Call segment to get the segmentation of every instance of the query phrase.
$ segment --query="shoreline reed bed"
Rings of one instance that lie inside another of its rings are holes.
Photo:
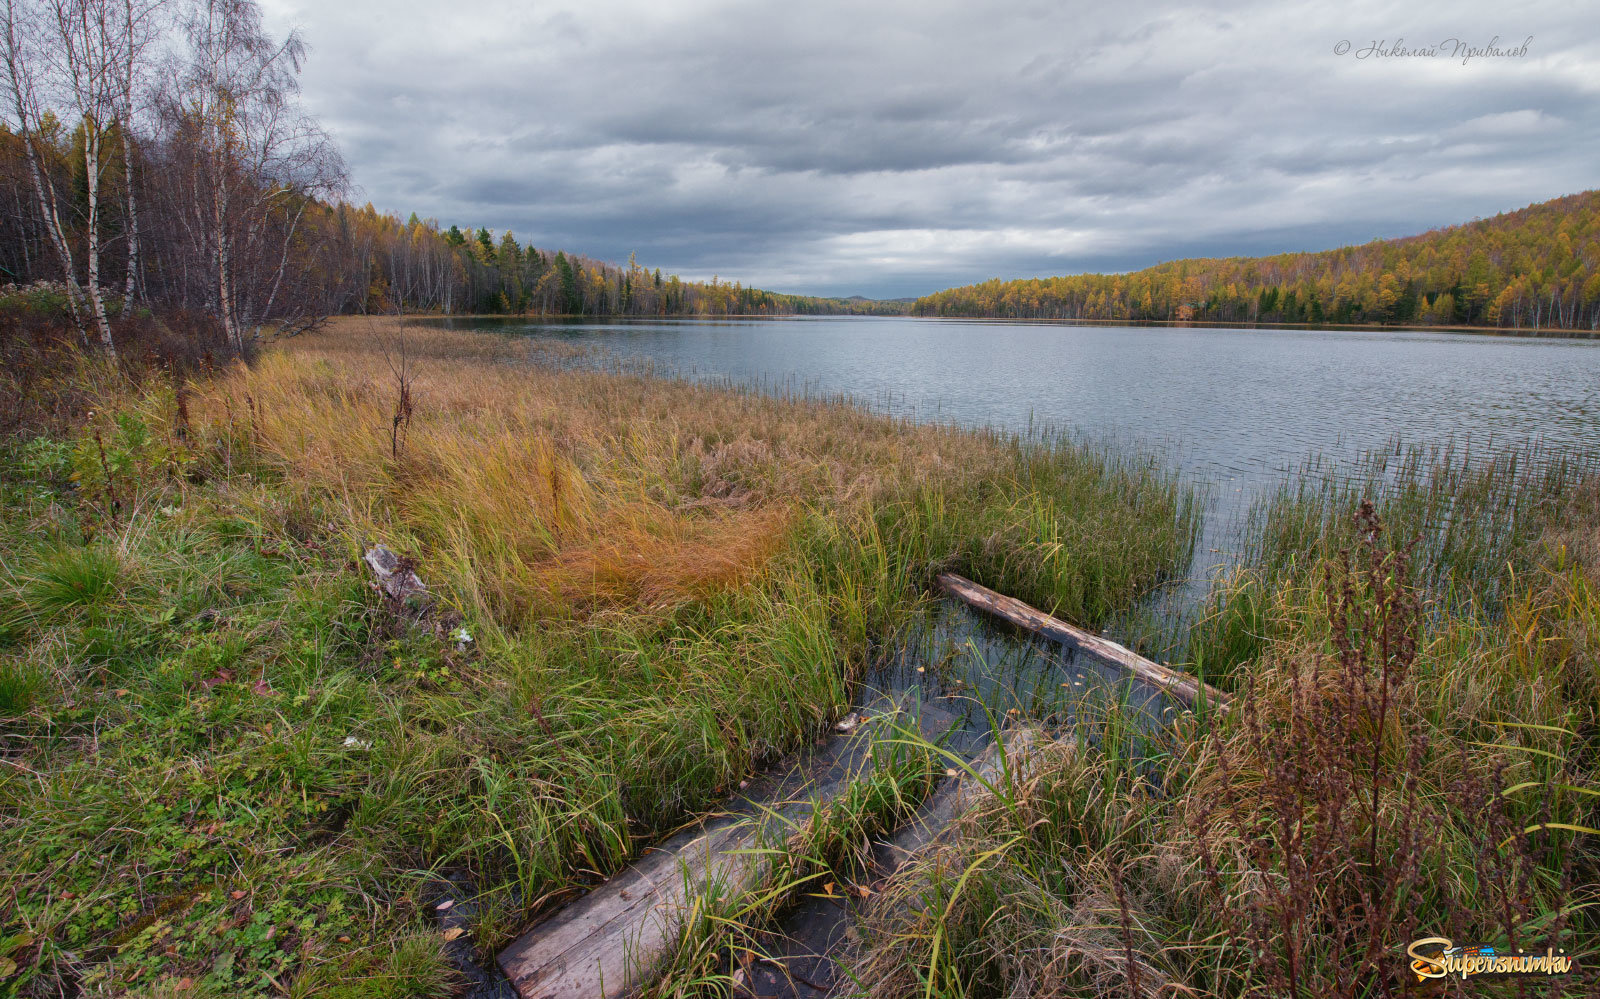
[[[423,996],[444,994],[463,948],[480,964],[542,912],[608,873],[763,766],[819,737],[847,706],[879,638],[926,607],[931,574],[949,568],[1089,623],[1109,619],[1182,570],[1194,543],[1195,501],[1173,476],[1152,464],[1074,445],[894,421],[836,401],[783,399],[659,378],[546,363],[514,340],[349,321],[193,381],[120,381],[73,430],[11,440],[3,446],[5,515],[0,521],[0,867],[0,957],[18,994]],[[381,541],[428,584],[432,598],[407,605],[374,593],[360,555]],[[445,901],[473,911],[464,935],[437,922]]]
[[[1600,675],[1594,671],[1600,622],[1600,488],[1589,457],[1555,455],[1546,465],[1506,449],[1469,457],[1444,447],[1412,449],[1365,466],[1385,478],[1289,483],[1252,522],[1250,575],[1221,579],[1191,641],[1195,662],[1236,693],[1239,710],[1153,729],[1117,710],[1079,719],[1072,738],[1024,786],[991,796],[963,818],[965,834],[883,887],[862,931],[869,943],[855,972],[866,997],[1055,995],[1372,996],[1412,994],[1405,946],[1426,935],[1494,946],[1497,953],[1563,951],[1578,963],[1572,976],[1440,982],[1440,994],[1589,996],[1600,979],[1596,885],[1600,883]]]

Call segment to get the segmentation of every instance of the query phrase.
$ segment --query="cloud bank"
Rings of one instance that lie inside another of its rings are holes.
[[[860,3],[582,2],[266,0],[269,26],[299,28],[313,49],[304,80],[306,101],[339,139],[361,196],[384,210],[515,232],[520,239],[616,261],[636,250],[641,262],[689,277],[730,279],[780,291],[894,297],[983,279],[1133,268],[1176,257],[1314,249],[1425,230],[1595,186],[1600,149],[1600,35],[1572,4],[1266,4]],[[1449,46],[1485,48],[1496,36],[1503,51],[1526,44],[1526,54],[1460,59]],[[1437,54],[1381,54],[1381,50],[1433,48]]]

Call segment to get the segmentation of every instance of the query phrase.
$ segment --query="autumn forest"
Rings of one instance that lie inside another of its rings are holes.
[[[80,329],[111,346],[112,320],[125,306],[214,319],[235,348],[250,336],[307,329],[331,315],[359,313],[528,314],[586,317],[857,313],[1095,321],[1470,326],[1523,330],[1594,329],[1600,324],[1600,191],[1574,194],[1498,216],[1413,236],[1318,252],[1171,261],[1134,272],[991,281],[937,292],[911,302],[829,298],[771,292],[734,282],[686,280],[636,262],[607,263],[573,250],[540,248],[504,229],[452,224],[352,204],[348,174],[334,141],[299,104],[299,74],[306,50],[300,38],[271,39],[250,2],[57,4],[78,17],[28,16],[31,6],[7,3],[4,40],[6,105],[0,119],[0,281],[19,286],[50,283]]]
[[[1051,278],[984,282],[918,298],[912,309],[917,315],[1056,319],[1244,323],[1476,326],[1530,330],[1598,328],[1600,320],[1600,191],[1590,191],[1529,206],[1525,209],[1409,237],[1313,253],[1177,260],[1127,274],[1083,274]]]

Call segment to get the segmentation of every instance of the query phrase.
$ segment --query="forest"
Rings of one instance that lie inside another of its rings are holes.
[[[1577,194],[1425,234],[1318,252],[1172,261],[1134,272],[991,281],[941,291],[908,303],[781,294],[721,280],[693,281],[642,266],[632,255],[621,265],[521,241],[509,230],[455,225],[354,204],[349,176],[335,141],[299,102],[299,75],[307,52],[300,36],[270,37],[249,0],[5,0],[0,81],[0,283],[43,288],[85,336],[113,349],[113,319],[143,312],[178,326],[214,325],[214,339],[240,350],[248,339],[309,329],[331,315],[404,313],[629,316],[872,314],[1150,322],[1431,325],[1540,330],[1600,329],[1600,190]]]
[[[1600,192],[1592,190],[1420,235],[1322,251],[1269,256],[1183,259],[1123,274],[1082,274],[1038,279],[992,280],[918,298],[911,310],[916,315],[1044,319],[1307,324],[1364,324],[1492,327],[1519,330],[1600,329]]]
[[[300,36],[269,37],[257,6],[246,0],[5,0],[0,48],[0,284],[37,286],[28,301],[58,304],[85,336],[114,351],[113,320],[142,311],[182,325],[213,324],[235,349],[263,333],[297,333],[335,314],[423,312],[649,316],[903,311],[905,306],[777,294],[718,279],[700,283],[642,268],[631,256],[625,267],[520,243],[511,232],[470,229],[351,205],[349,176],[334,140],[301,105],[299,77],[307,51]]]

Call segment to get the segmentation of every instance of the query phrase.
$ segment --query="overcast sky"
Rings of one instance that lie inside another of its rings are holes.
[[[360,198],[389,211],[514,232],[521,240],[619,262],[632,250],[650,268],[792,292],[893,297],[984,279],[1134,268],[1174,257],[1319,249],[1455,223],[1600,185],[1600,19],[1592,2],[1225,4],[1008,2],[808,3],[437,0],[264,0],[272,29],[299,28],[313,50],[304,76],[305,98],[340,142]],[[1482,48],[1498,35],[1501,49],[1527,48],[1524,56],[1461,59],[1448,39]],[[1435,55],[1380,55],[1372,43],[1416,49],[1446,43]]]

